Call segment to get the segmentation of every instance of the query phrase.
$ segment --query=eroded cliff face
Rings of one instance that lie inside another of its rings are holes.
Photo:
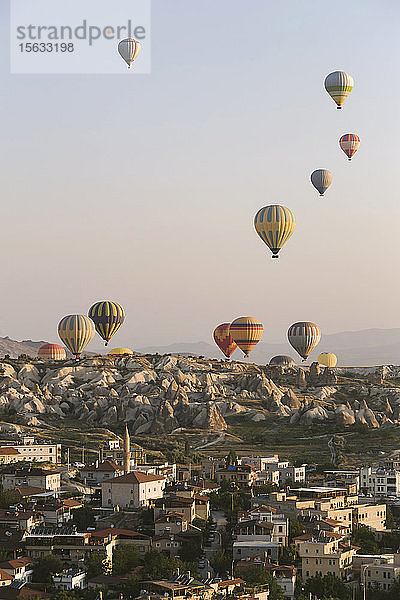
[[[252,364],[164,355],[148,355],[116,359],[100,358],[86,358],[79,362],[69,360],[57,362],[10,360],[0,362],[0,416],[16,412],[23,417],[25,424],[37,424],[46,420],[49,415],[59,419],[74,419],[106,426],[128,421],[133,434],[171,432],[180,427],[222,431],[227,428],[226,419],[237,414],[251,422],[263,421],[271,414],[286,419],[292,424],[308,425],[317,422],[330,421],[341,426],[350,427],[358,423],[374,429],[400,421],[400,387],[395,386],[400,374],[400,368],[391,366],[362,369],[322,369],[315,363],[309,368],[262,367]]]

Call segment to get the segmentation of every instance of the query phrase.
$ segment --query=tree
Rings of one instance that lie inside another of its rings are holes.
[[[13,505],[17,504],[21,502],[21,497],[18,493],[13,490],[7,490],[2,487],[0,487],[0,508],[8,508],[12,505]]]
[[[299,520],[295,518],[291,519],[289,519],[289,540],[290,542],[295,538],[301,535],[305,532],[305,528]]]
[[[73,511],[73,524],[76,525],[78,531],[82,532],[86,531],[88,527],[94,527],[95,523],[94,512],[92,508],[88,506],[84,506]]]
[[[112,569],[113,575],[122,575],[128,573],[141,564],[141,557],[138,549],[134,546],[125,546],[122,548],[118,548],[114,550],[113,555],[113,565]]]
[[[141,585],[140,578],[136,575],[130,575],[127,579],[122,586],[123,598],[136,598],[140,595]]]
[[[360,553],[363,554],[379,554],[379,545],[377,541],[376,537],[373,531],[368,527],[364,525],[361,525],[353,531],[351,539],[353,544],[361,548]]]
[[[63,564],[60,559],[56,557],[51,555],[47,555],[39,559],[35,564],[33,568],[33,582],[40,583],[52,583],[52,575],[63,570]]]
[[[268,586],[270,593],[269,600],[283,600],[284,596],[282,588],[278,585],[273,576],[266,567],[252,565],[241,572],[241,576],[248,586],[253,588],[261,586]]]
[[[351,591],[342,580],[331,574],[328,574],[322,577],[318,575],[307,580],[305,583],[304,587],[306,595],[310,593],[323,600],[328,600],[331,598],[336,598],[339,600],[348,600],[351,595]]]
[[[111,574],[111,569],[109,561],[105,557],[103,553],[99,552],[93,552],[86,558],[87,578],[89,579],[96,576],[101,575],[107,575]]]
[[[166,554],[162,552],[158,552],[157,550],[149,550],[145,555],[143,563],[144,563],[143,573],[143,579],[152,580],[169,579],[177,569],[183,566],[182,562],[176,559],[171,558]]]
[[[230,573],[232,565],[232,559],[231,555],[227,553],[225,549],[221,549],[214,553],[210,559],[210,564],[214,571],[218,574],[222,576],[226,573]]]

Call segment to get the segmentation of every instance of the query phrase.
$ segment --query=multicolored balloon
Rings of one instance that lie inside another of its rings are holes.
[[[311,322],[297,322],[290,327],[288,331],[288,338],[289,342],[296,351],[303,359],[303,363],[315,348],[321,339],[321,332],[318,326]]]
[[[88,316],[76,314],[74,315],[67,315],[61,320],[58,326],[58,332],[59,336],[62,341],[76,358],[79,358],[81,353],[87,346],[93,338],[95,334],[95,327],[93,322]]]
[[[233,339],[230,333],[230,323],[224,323],[217,326],[214,331],[213,334],[214,341],[226,357],[229,358],[233,353],[237,347],[237,345]]]
[[[118,51],[120,55],[127,64],[129,69],[134,61],[137,57],[140,51],[141,46],[139,42],[132,38],[127,38],[120,41],[118,45]]]
[[[332,98],[337,105],[337,109],[341,109],[344,101],[352,90],[354,85],[354,81],[352,77],[347,73],[343,71],[336,71],[331,73],[326,77],[325,82],[325,88],[328,93]]]
[[[134,353],[131,349],[125,348],[114,348],[109,351],[107,355],[109,357],[120,357],[124,356],[133,355]]]
[[[97,333],[105,340],[105,346],[107,346],[112,336],[118,331],[125,319],[125,313],[123,308],[118,303],[110,301],[101,301],[103,302],[98,302],[91,306],[87,315],[91,318],[95,325]]]
[[[247,358],[251,351],[261,339],[263,334],[263,326],[260,321],[252,317],[239,317],[231,323],[229,330],[234,341]]]
[[[286,207],[279,205],[271,205],[260,209],[257,213],[254,220],[254,224],[256,231],[264,243],[269,247],[272,252],[272,258],[278,258],[278,253],[294,231],[295,227],[295,218],[292,212]]]
[[[337,365],[338,360],[336,355],[332,353],[326,352],[324,352],[319,355],[317,360],[319,364],[326,367],[333,368]]]
[[[61,345],[48,343],[41,346],[38,351],[38,357],[47,360],[64,360],[66,357],[66,351]]]
[[[289,356],[283,355],[277,355],[270,359],[269,364],[269,365],[274,366],[290,366],[295,365],[295,361]]]
[[[320,194],[320,196],[323,196],[325,192],[332,183],[333,177],[330,171],[326,169],[316,169],[311,175],[311,182]]]
[[[339,143],[340,147],[347,156],[349,161],[350,161],[358,149],[360,145],[360,139],[358,135],[350,133],[341,136]]]

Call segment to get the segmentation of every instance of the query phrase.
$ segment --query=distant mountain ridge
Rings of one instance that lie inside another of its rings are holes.
[[[22,354],[25,354],[29,356],[35,357],[39,348],[47,342],[43,341],[36,342],[31,340],[15,341],[7,336],[5,337],[0,337],[0,356],[3,357],[8,354],[11,358],[15,358]]]
[[[369,329],[357,331],[349,331],[323,335],[322,340],[307,362],[308,364],[317,358],[319,353],[327,351],[333,352],[337,355],[339,360],[338,364],[345,366],[370,366],[386,364],[400,365],[400,328],[393,329]],[[176,343],[165,346],[154,346],[137,349],[140,353],[179,354],[203,356],[213,358],[224,358],[222,354],[215,345],[203,341],[199,342]],[[299,364],[301,360],[289,344],[269,343],[261,341],[250,354],[250,361],[260,364],[267,364],[271,357],[277,354],[284,354],[292,356]],[[235,360],[241,360],[241,352],[237,349],[231,358]]]
[[[357,331],[350,331],[324,335],[319,345],[307,362],[308,364],[317,358],[320,352],[329,351],[334,352],[339,358],[338,364],[344,366],[370,366],[386,364],[400,365],[400,328],[393,329],[369,329]],[[136,349],[140,354],[175,354],[223,358],[222,354],[214,344],[201,341],[199,342],[179,342],[163,346],[150,346]],[[0,338],[0,358],[8,354],[12,359],[23,354],[35,357],[40,346],[47,342],[30,340],[16,341],[7,336]],[[271,357],[277,354],[284,354],[292,356],[298,364],[301,361],[289,344],[269,343],[261,341],[250,354],[250,361],[260,364],[267,364]],[[240,351],[236,350],[232,357],[235,360],[241,360],[242,356]],[[93,354],[90,350],[87,354]]]

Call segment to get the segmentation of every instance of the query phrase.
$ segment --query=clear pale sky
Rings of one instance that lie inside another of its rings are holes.
[[[115,299],[125,307],[128,318],[112,344],[136,347],[186,341],[209,341],[214,326],[244,314],[258,317],[264,324],[265,342],[284,342],[288,325],[298,320],[314,320],[325,333],[376,327],[399,327],[399,192],[398,187],[400,120],[399,34],[400,6],[398,0],[283,0],[152,0],[152,73],[148,75],[9,75],[8,7],[1,2],[1,208],[1,299],[0,336],[57,341],[57,321],[66,314],[86,311],[95,300]],[[276,202],[293,209],[298,226],[278,259],[274,260],[253,229],[253,216],[259,208]],[[322,87],[326,75],[340,68],[352,74],[356,86],[340,112]],[[310,172],[319,167],[331,169],[335,180],[322,200],[309,182]],[[338,146],[338,138],[347,131],[359,134],[362,146],[350,164]]]

